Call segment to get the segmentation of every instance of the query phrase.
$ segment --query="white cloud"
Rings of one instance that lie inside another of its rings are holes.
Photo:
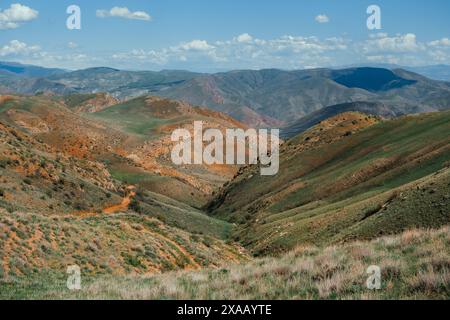
[[[450,39],[448,38],[442,38],[442,39],[429,42],[428,45],[432,47],[450,47]]]
[[[211,42],[204,40],[195,40],[158,50],[134,50],[113,55],[114,60],[121,63],[139,63],[142,68],[160,66],[167,68],[184,68],[198,70],[207,70],[208,66],[218,69],[233,69],[248,68],[252,69],[265,68],[279,68],[288,69],[336,66],[364,62],[389,63],[410,66],[438,63],[450,63],[450,47],[431,47],[430,43],[420,42],[414,34],[410,33],[391,36],[386,33],[376,33],[369,35],[366,40],[355,42],[343,37],[335,37],[323,39],[314,36],[306,37],[302,36],[286,35],[271,39],[257,39],[246,33],[244,33],[230,39]],[[430,42],[436,45],[444,45],[448,42],[444,39]]]
[[[320,14],[315,17],[315,21],[319,23],[328,23],[330,20],[328,16],[324,14]]]
[[[421,41],[413,34],[399,34],[392,36],[385,33],[372,33],[366,40],[353,41],[345,37],[322,38],[311,36],[287,35],[266,39],[259,39],[245,33],[227,39],[218,41],[210,41],[199,39],[183,42],[159,49],[151,49],[137,48],[133,50],[119,52],[87,53],[74,43],[68,43],[66,47],[59,50],[48,52],[35,45],[30,45],[18,40],[0,44],[0,57],[25,63],[74,69],[103,65],[126,69],[187,69],[197,71],[209,71],[216,70],[276,68],[287,69],[326,67],[370,62],[375,63],[390,63],[407,66],[441,64],[450,64],[450,49],[447,38],[433,40]]]
[[[124,61],[128,61],[130,60],[158,65],[165,65],[168,61],[168,56],[166,50],[158,51],[153,50],[147,51],[140,49],[135,49],[126,53],[118,53],[111,55],[114,60]]]
[[[245,34],[242,34],[237,37],[237,41],[241,43],[250,42],[253,40],[253,37],[247,33],[243,33]]]
[[[450,39],[444,38],[427,42],[422,42],[417,39],[416,35],[409,33],[403,35],[399,34],[391,36],[385,33],[371,34],[366,42],[355,44],[355,49],[364,53],[360,58],[366,61],[372,62],[389,63],[397,64],[405,66],[411,66],[430,65],[440,63],[450,64]]]
[[[187,51],[191,50],[204,51],[214,49],[214,46],[210,45],[207,41],[203,40],[193,40],[193,41],[181,44],[179,47],[180,48]]]
[[[348,41],[342,38],[330,38],[322,40],[316,37],[305,37],[288,35],[273,39],[266,40],[254,38],[248,34],[244,33],[229,40],[217,41],[213,45],[204,40],[195,40],[160,50],[134,50],[127,52],[114,54],[112,59],[123,61],[138,61],[143,64],[146,62],[150,64],[175,66],[180,63],[189,64],[189,68],[198,65],[209,64],[223,68],[264,68],[268,67],[293,68],[328,63],[332,60],[328,55],[338,51],[342,51],[348,48]]]
[[[96,12],[96,16],[101,18],[112,17],[118,17],[128,19],[140,20],[147,21],[151,21],[151,16],[147,13],[143,11],[138,11],[132,12],[126,7],[114,7],[109,10],[97,10]]]
[[[388,34],[387,33],[383,33],[379,32],[381,33],[373,33],[369,34],[369,38],[371,39],[384,38],[388,37]]]
[[[0,55],[1,57],[10,56],[18,56],[29,55],[29,54],[38,52],[41,48],[39,46],[35,45],[30,46],[23,42],[21,42],[17,40],[13,40],[8,43],[2,47],[0,47]]]
[[[436,51],[431,51],[428,53],[431,59],[437,63],[450,63],[450,52],[446,52],[442,50],[438,50]]]
[[[35,10],[29,7],[17,3],[12,5],[7,9],[0,11],[0,30],[10,29],[14,29],[19,27],[22,23],[30,21],[37,18],[39,13]]]
[[[404,35],[398,35],[390,37],[386,34],[380,33],[368,40],[363,44],[362,49],[367,53],[393,52],[397,53],[412,52],[416,52],[424,49],[424,45],[417,42],[416,35],[411,33],[408,33]]]

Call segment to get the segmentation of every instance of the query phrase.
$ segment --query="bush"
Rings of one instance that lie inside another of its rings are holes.
[[[79,211],[83,211],[88,209],[88,206],[84,203],[80,202],[77,202],[74,204],[74,208]]]
[[[143,210],[141,206],[140,205],[139,201],[135,200],[137,199],[132,199],[129,206],[130,209],[138,213],[143,213]]]
[[[363,213],[364,218],[362,219],[366,219],[375,214],[379,212],[382,208],[382,206],[380,205],[375,205],[377,206],[370,207],[365,209]]]

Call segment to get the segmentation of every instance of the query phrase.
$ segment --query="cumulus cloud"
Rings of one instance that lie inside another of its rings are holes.
[[[12,4],[9,8],[4,10],[0,10],[0,30],[10,29],[14,29],[19,27],[23,23],[30,21],[37,18],[39,13],[35,10],[31,8],[21,4],[15,3],[17,4]]]
[[[342,38],[330,38],[322,40],[316,37],[286,36],[268,40],[253,38],[249,33],[245,33],[228,40],[209,43],[205,40],[196,40],[181,43],[175,46],[159,50],[135,50],[114,54],[113,59],[124,61],[125,60],[145,62],[160,65],[173,65],[178,63],[205,64],[209,61],[215,65],[224,68],[263,68],[268,67],[291,68],[297,68],[316,65],[331,62],[331,58],[326,55],[339,51],[345,50],[348,46],[348,42]]]
[[[437,50],[435,51],[431,51],[428,53],[431,59],[436,62],[439,63],[450,63],[450,52],[441,50]]]
[[[151,16],[147,13],[143,11],[138,11],[132,12],[126,7],[114,7],[109,10],[97,10],[96,12],[96,16],[102,18],[112,17],[116,17],[128,19],[139,20],[147,21],[151,21]]]
[[[193,41],[181,44],[178,48],[188,51],[190,50],[205,51],[211,50],[214,49],[214,46],[210,45],[207,41],[203,40],[193,40]]]
[[[40,49],[40,47],[36,45],[32,45],[30,46],[23,42],[21,42],[17,40],[12,40],[7,44],[2,47],[0,47],[0,55],[1,57],[10,56],[19,56],[28,55],[32,53],[38,52]]]
[[[324,14],[320,14],[315,17],[315,21],[319,23],[328,23],[330,20],[328,16]]]
[[[140,49],[114,54],[113,59],[121,63],[131,63],[138,62],[142,66],[163,66],[167,68],[185,68],[199,70],[204,70],[211,66],[218,69],[261,68],[279,68],[288,69],[336,66],[364,62],[389,63],[410,66],[437,63],[450,63],[450,46],[446,46],[447,42],[446,38],[426,43],[420,42],[414,34],[410,33],[404,34],[390,35],[386,33],[371,33],[366,40],[356,42],[344,37],[321,38],[312,36],[307,37],[303,36],[286,35],[270,39],[261,39],[254,37],[247,33],[243,33],[230,39],[211,42],[204,40],[193,40],[159,50],[144,50]]]
[[[416,52],[424,49],[424,45],[417,42],[416,35],[412,33],[408,33],[403,35],[398,35],[391,37],[384,33],[380,33],[379,35],[373,36],[363,44],[362,49],[367,53],[393,52],[397,53],[412,52]]]
[[[237,37],[237,41],[241,43],[251,42],[253,39],[253,37],[247,33],[243,33],[245,34],[242,34]]]
[[[450,39],[448,38],[442,38],[442,39],[429,42],[428,45],[432,47],[450,47]]]
[[[7,43],[0,43],[0,57],[25,63],[75,69],[103,65],[120,68],[151,69],[186,69],[198,71],[211,71],[237,69],[255,69],[270,68],[293,69],[339,66],[357,63],[389,63],[407,66],[439,64],[450,64],[450,47],[448,38],[420,41],[413,33],[391,35],[384,33],[371,33],[366,40],[353,41],[345,37],[320,38],[312,36],[286,35],[262,40],[247,33],[242,33],[228,39],[217,41],[198,39],[182,42],[159,49],[148,49],[138,48],[127,51],[94,53],[87,53],[74,43],[68,43],[65,48],[50,52],[43,50],[38,45],[30,45],[15,39]]]
[[[450,39],[444,38],[427,42],[422,42],[418,40],[415,34],[410,33],[391,36],[385,33],[378,33],[369,35],[369,39],[361,43],[356,44],[355,48],[363,53],[362,60],[372,62],[389,63],[407,66],[428,65],[436,63],[445,63],[450,64]]]

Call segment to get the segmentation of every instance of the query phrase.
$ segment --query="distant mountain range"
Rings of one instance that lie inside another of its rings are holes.
[[[338,67],[337,69],[351,68],[358,67],[368,67],[390,69],[402,69],[417,73],[427,77],[434,80],[450,81],[450,66],[441,64],[442,65],[420,66],[413,67],[409,66],[403,66],[394,64],[372,63],[367,63],[363,64],[356,64]]]
[[[203,74],[186,71],[166,70],[158,72],[148,71],[125,71],[109,68],[93,68],[70,72],[57,69],[49,69],[15,64],[1,63],[0,68],[0,93],[39,94],[49,94],[64,95],[78,93],[93,93],[106,92],[119,99],[126,100],[148,94],[184,101],[193,105],[202,106],[225,113],[248,125],[258,127],[274,127],[295,126],[296,121],[326,107],[357,102],[352,106],[359,106],[365,102],[367,107],[380,102],[384,107],[371,110],[364,108],[364,112],[386,116],[395,116],[414,113],[443,110],[450,108],[450,83],[431,79],[404,69],[390,69],[393,65],[387,65],[383,68],[366,66],[341,69],[321,69],[286,71],[274,69],[258,70],[243,70],[212,74]],[[444,67],[437,66],[422,69],[424,73],[446,69]],[[348,111],[361,111],[357,108]]]
[[[246,71],[237,71],[201,76],[182,83],[167,90],[156,93],[175,99],[184,100],[192,104],[207,106],[216,110],[224,112],[245,123],[252,126],[282,126],[328,106],[345,103],[362,101],[383,103],[390,109],[392,114],[397,115],[430,111],[442,110],[450,107],[450,84],[446,82],[436,81],[402,69],[391,70],[378,68],[369,68],[364,67],[338,70],[322,69],[291,71],[274,70]]]
[[[31,77],[45,77],[53,75],[66,73],[67,71],[62,69],[52,68],[47,68],[31,65],[26,65],[18,63],[12,62],[0,62],[0,74],[9,74],[18,76]]]

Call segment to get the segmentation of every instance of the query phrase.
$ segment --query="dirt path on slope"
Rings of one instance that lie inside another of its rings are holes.
[[[116,205],[111,206],[103,208],[103,213],[108,214],[110,214],[122,211],[126,211],[128,208],[130,204],[132,199],[136,196],[136,192],[134,190],[134,186],[128,186],[127,188],[129,192],[128,192],[127,196],[123,198],[121,203]]]
[[[84,211],[75,213],[76,216],[84,218],[87,217],[96,216],[100,214],[111,214],[123,211],[127,211],[130,204],[132,200],[136,195],[135,188],[136,187],[131,185],[127,187],[128,192],[126,196],[122,199],[121,203],[115,205],[104,207],[101,212],[102,213],[88,212]]]

